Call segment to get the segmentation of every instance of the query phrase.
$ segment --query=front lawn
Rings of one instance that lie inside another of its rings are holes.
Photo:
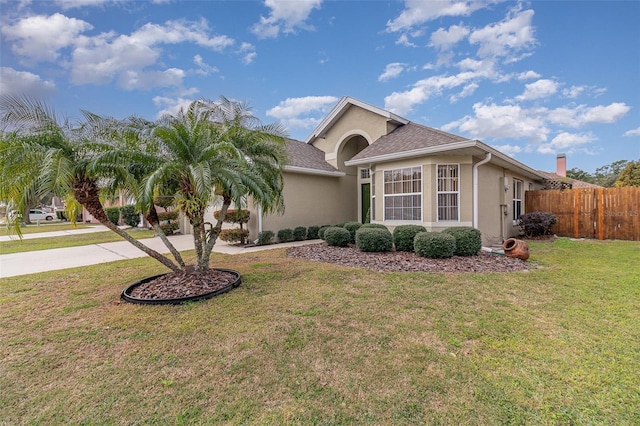
[[[542,267],[528,272],[478,274],[384,273],[288,258],[283,248],[235,256],[212,254],[212,265],[237,269],[244,275],[240,288],[208,301],[180,306],[143,306],[119,303],[119,292],[133,280],[159,273],[160,267],[148,258],[0,280],[0,414],[6,424],[467,424],[640,424],[640,243],[561,240],[531,243],[532,259]]]
[[[72,234],[55,237],[49,237],[6,241],[0,242],[0,254],[6,254],[69,247],[97,244],[118,241],[123,241],[125,240],[114,232],[108,230],[103,232],[95,232],[83,234]],[[128,233],[138,239],[150,238],[155,235],[155,231],[151,230],[134,228],[127,230]]]

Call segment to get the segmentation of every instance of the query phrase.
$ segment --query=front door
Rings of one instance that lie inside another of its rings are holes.
[[[362,223],[364,223],[367,216],[367,212],[369,211],[371,198],[370,197],[370,182],[365,184],[361,184],[361,216],[360,218]]]

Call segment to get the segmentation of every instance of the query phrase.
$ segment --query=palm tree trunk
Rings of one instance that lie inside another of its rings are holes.
[[[133,245],[174,272],[181,272],[181,268],[173,263],[172,261],[156,251],[146,246],[112,223],[108,218],[99,199],[99,190],[95,181],[82,177],[76,178],[72,189],[76,200],[83,206],[103,225],[120,236]]]
[[[156,233],[160,238],[173,256],[176,261],[181,267],[181,268],[185,268],[185,263],[181,256],[179,251],[175,248],[159,225],[159,220],[157,212],[154,205],[152,205],[149,210],[148,214],[146,216],[147,221],[151,224]]]
[[[213,248],[221,231],[223,220],[219,218],[223,218],[224,218],[229,207],[231,203],[231,198],[224,195],[224,199],[216,226],[211,229],[208,234],[206,240],[206,244],[204,248],[203,259],[206,265],[209,265],[210,257]]]

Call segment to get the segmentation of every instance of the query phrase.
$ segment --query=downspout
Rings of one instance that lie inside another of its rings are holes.
[[[258,205],[257,213],[258,219],[258,233],[260,234],[263,230],[263,213],[262,206],[260,205]]]
[[[491,160],[492,155],[491,153],[487,153],[485,158],[481,161],[477,163],[473,166],[473,226],[478,230],[478,210],[478,196],[479,192],[478,175],[478,167],[487,163]]]

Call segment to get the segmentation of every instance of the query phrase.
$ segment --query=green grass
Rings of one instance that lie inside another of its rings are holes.
[[[487,274],[381,273],[286,258],[282,249],[232,256],[213,254],[212,265],[237,269],[244,275],[240,288],[208,301],[178,306],[141,306],[119,302],[119,293],[130,282],[162,271],[151,259],[137,259],[83,268],[0,280],[0,411],[6,424],[414,424],[467,425],[519,424],[580,425],[640,425],[640,246],[639,242],[560,241],[531,243],[531,261],[543,267],[525,273]]]
[[[6,241],[0,242],[0,254],[6,254],[58,248],[70,247],[111,242],[116,241],[123,241],[123,238],[111,231],[98,232],[83,234],[75,234],[62,236]],[[149,238],[155,236],[155,231],[151,230],[135,229],[126,231],[131,235],[139,239]]]
[[[59,222],[55,221],[51,223],[45,222],[38,226],[36,224],[28,225],[21,227],[22,234],[42,233],[46,232],[71,230],[95,227],[97,225],[80,223],[73,225],[68,222]],[[5,236],[10,235],[18,238],[14,230],[6,227],[3,223],[0,227],[0,236]]]

